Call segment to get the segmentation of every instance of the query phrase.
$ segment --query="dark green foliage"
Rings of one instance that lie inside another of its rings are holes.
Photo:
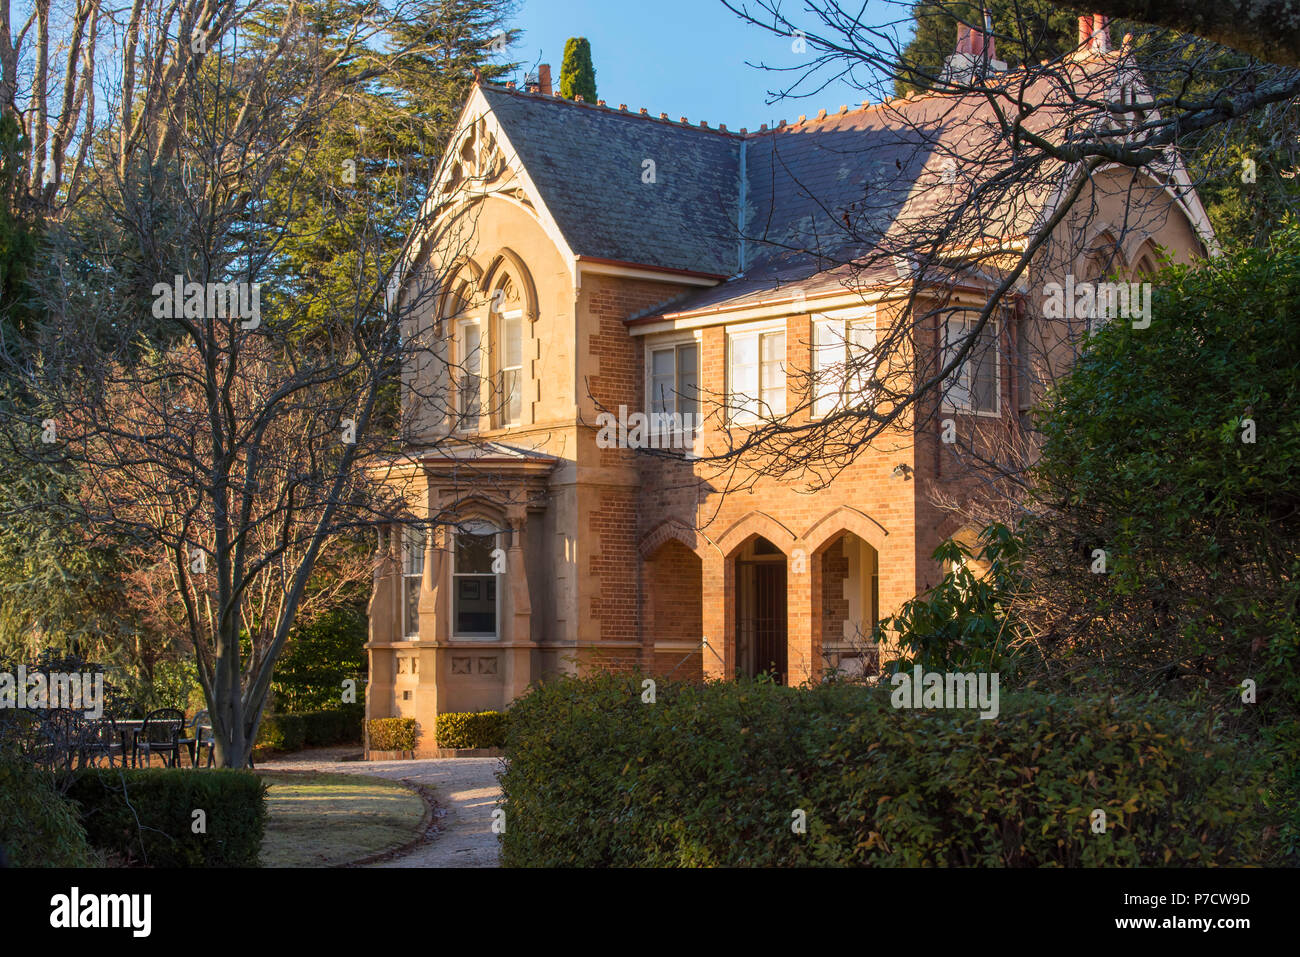
[[[306,744],[306,727],[301,715],[285,714],[282,715],[264,715],[259,730],[256,745],[259,752],[279,752],[286,753],[301,750]]]
[[[6,108],[0,115],[0,321],[5,329],[23,333],[31,314],[28,291],[26,285],[38,244],[38,232],[30,216],[25,215],[17,201],[19,193],[18,185],[29,157],[29,141],[16,114]]]
[[[12,867],[83,867],[89,864],[89,847],[77,814],[77,806],[64,798],[57,789],[53,772],[34,766],[9,747],[0,747],[0,843]]]
[[[595,103],[597,99],[595,71],[592,61],[590,43],[585,37],[569,38],[566,42],[560,76],[560,92],[563,97],[572,99],[581,95],[586,103]]]
[[[364,719],[364,704],[353,704],[330,710],[304,713],[296,716],[303,722],[304,742],[306,747],[323,747],[347,744],[360,744],[362,740],[362,727]]]
[[[558,681],[535,689],[511,707],[503,788],[509,825],[503,839],[503,863],[514,866],[686,866],[913,865],[1004,866],[1196,865],[1267,862],[1272,852],[1256,755],[1217,733],[1197,707],[1152,700],[1077,699],[1026,693],[1003,695],[998,719],[982,721],[974,710],[912,711],[893,709],[888,689],[841,685],[800,689],[753,683],[679,684],[660,680],[655,704],[642,703],[640,678],[602,675]],[[1107,812],[1106,833],[1092,833],[1089,816],[1096,807]],[[806,812],[807,834],[793,833],[796,809]]]
[[[416,747],[417,735],[416,719],[412,718],[388,718],[384,719],[372,719],[367,722],[369,741],[369,749],[375,751],[393,751],[412,750]]]
[[[873,639],[881,644],[892,638],[901,650],[895,670],[909,670],[915,665],[939,671],[998,671],[1006,675],[1011,669],[1015,649],[1011,645],[1023,634],[1020,625],[1014,621],[1009,605],[1024,587],[1020,542],[1007,526],[996,524],[983,529],[977,551],[955,540],[945,541],[934,553],[933,558],[947,567],[939,584],[905,603],[894,616],[880,620]],[[985,567],[985,574],[977,576],[975,562]]]
[[[280,711],[297,713],[343,708],[343,682],[348,679],[354,680],[357,700],[362,700],[367,663],[364,646],[368,638],[368,620],[363,610],[347,606],[326,613],[291,636],[276,667],[272,685],[277,707]]]
[[[74,772],[67,795],[80,805],[82,822],[91,845],[131,864],[155,867],[256,867],[265,823],[265,785],[257,775],[247,771],[174,769],[128,770],[95,767]],[[193,834],[194,810],[205,811],[206,833]]]
[[[325,747],[347,744],[361,744],[364,705],[356,704],[329,710],[296,714],[274,714],[265,716],[260,727],[257,742],[258,751],[263,754],[274,752],[293,752],[305,748]]]
[[[454,749],[499,748],[505,745],[507,721],[507,713],[495,711],[486,711],[475,713],[442,713],[437,716],[436,735],[438,747]]]
[[[1050,626],[1060,648],[1089,655],[1132,677],[1204,683],[1231,700],[1243,678],[1256,680],[1263,713],[1294,712],[1300,696],[1300,484],[1300,315],[1300,228],[1288,224],[1265,249],[1245,249],[1192,268],[1176,266],[1165,271],[1153,298],[1151,326],[1143,330],[1119,320],[1105,326],[1039,417],[1045,443],[1035,476],[1041,515],[1028,528],[1034,586],[1057,613]],[[1106,574],[1092,573],[1096,550],[1106,551]]]

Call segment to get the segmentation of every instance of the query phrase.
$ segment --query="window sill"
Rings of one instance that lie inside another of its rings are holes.
[[[996,411],[976,411],[965,408],[944,407],[943,412],[950,414],[962,415],[985,418],[1002,418],[1002,413],[1000,410]]]

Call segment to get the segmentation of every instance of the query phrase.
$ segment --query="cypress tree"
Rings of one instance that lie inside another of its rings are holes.
[[[568,38],[566,43],[560,78],[560,92],[563,97],[572,99],[579,95],[583,97],[584,101],[594,103],[596,99],[595,71],[592,63],[590,43],[585,37]]]

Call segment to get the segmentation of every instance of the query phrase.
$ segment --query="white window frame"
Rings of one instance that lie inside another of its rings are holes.
[[[467,433],[477,431],[482,416],[483,362],[485,353],[483,333],[484,325],[480,317],[472,316],[457,320],[455,325],[453,373],[455,377],[454,387],[455,431]],[[477,365],[478,394],[476,415],[469,416],[465,400],[465,380],[470,374],[467,368],[470,352],[467,348],[465,330],[472,325],[478,330],[478,343],[475,360]]]
[[[784,317],[776,320],[726,328],[726,389],[728,420],[732,424],[748,424],[779,416],[785,415],[788,409],[789,371],[786,365],[788,354],[788,335],[787,322]],[[756,357],[757,395],[747,397],[759,405],[758,414],[744,407],[750,403],[738,405],[736,401],[735,348],[738,339],[756,337]],[[780,407],[776,408],[769,402],[763,389],[763,342],[765,337],[779,334],[784,342],[780,362],[781,380]]]
[[[978,410],[971,407],[970,398],[973,394],[971,378],[973,374],[972,361],[975,357],[969,353],[963,362],[944,383],[943,411],[982,417],[997,418],[1001,416],[1002,369],[1001,323],[997,315],[991,315],[984,329],[984,334],[992,338],[994,377],[994,410]],[[942,362],[945,368],[948,364],[952,353],[964,342],[969,330],[978,320],[978,312],[947,315],[943,320]],[[965,333],[955,342],[950,342],[948,335],[949,325],[958,322],[964,323]],[[952,392],[955,381],[960,382],[967,399],[964,404],[953,401]]]
[[[402,525],[400,538],[401,546],[401,593],[400,600],[401,640],[419,640],[419,631],[418,596],[416,609],[413,616],[409,615],[408,590],[414,580],[417,597],[422,588],[427,531]],[[414,623],[407,619],[414,617]]]
[[[493,535],[493,548],[503,548],[503,531],[486,519],[471,519],[461,523],[451,531],[450,567],[451,577],[451,637],[458,640],[469,640],[490,642],[501,640],[502,613],[502,596],[505,585],[505,574],[490,575],[477,572],[458,572],[457,567],[460,533],[482,534],[490,531]],[[459,631],[459,579],[492,577],[495,590],[494,616],[495,630],[493,634],[475,633],[463,633]]]
[[[496,348],[498,367],[497,376],[500,407],[493,410],[493,416],[499,428],[507,428],[522,425],[523,413],[524,323],[524,313],[521,309],[500,312],[495,314]],[[508,340],[505,331],[506,321],[516,322],[519,336],[519,365],[506,365]],[[516,379],[519,402],[519,410],[517,417],[511,418],[509,408],[509,393],[507,389],[507,376],[512,370],[518,374]]]
[[[874,304],[822,313],[813,313],[810,318],[812,387],[811,418],[820,419],[841,408],[863,405],[873,397],[866,394],[866,385],[876,364],[873,356],[867,367],[850,372],[851,350],[861,349],[870,354],[875,350],[877,343],[876,308]],[[823,365],[822,358],[834,354],[834,363]],[[823,334],[831,336],[827,342],[820,341]]]

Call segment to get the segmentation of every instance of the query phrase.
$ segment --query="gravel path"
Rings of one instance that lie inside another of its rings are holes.
[[[438,830],[431,838],[400,857],[373,865],[379,867],[497,867],[499,859],[498,836],[491,831],[492,815],[501,793],[495,774],[502,765],[500,758],[462,758],[364,762],[329,760],[334,755],[320,755],[316,760],[304,760],[304,754],[258,765],[259,770],[309,770],[360,774],[416,782],[433,788],[443,816],[435,820]]]

